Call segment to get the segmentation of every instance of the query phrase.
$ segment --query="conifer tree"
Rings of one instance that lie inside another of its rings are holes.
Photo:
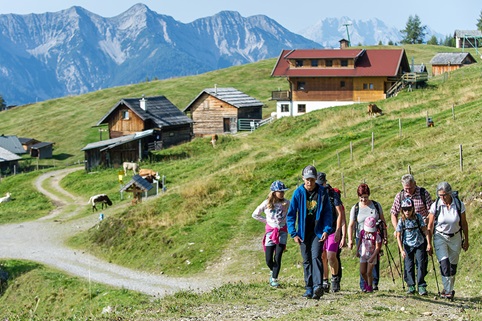
[[[478,30],[482,31],[482,9],[479,16],[479,17],[477,21],[477,24],[476,25]]]
[[[410,44],[419,44],[423,43],[424,38],[426,34],[425,29],[426,31],[427,26],[422,24],[420,19],[418,15],[414,16],[410,15],[406,24],[405,29],[400,31],[404,36],[401,43]]]

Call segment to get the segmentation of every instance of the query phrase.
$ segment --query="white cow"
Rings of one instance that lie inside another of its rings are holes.
[[[139,167],[137,163],[131,162],[125,162],[123,163],[124,175],[126,175],[128,170],[132,170],[135,176],[136,173],[137,175],[138,167]]]
[[[11,194],[8,192],[7,192],[5,197],[1,197],[0,199],[0,203],[5,203],[11,201]]]

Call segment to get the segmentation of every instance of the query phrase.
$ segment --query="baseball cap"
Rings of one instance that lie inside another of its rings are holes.
[[[278,180],[272,183],[270,189],[272,191],[287,191],[288,189],[283,182],[282,182]]]
[[[413,203],[412,199],[409,198],[405,198],[401,203],[401,207],[404,208],[412,207],[414,206]]]
[[[317,177],[316,183],[320,184],[321,185],[322,185],[327,182],[326,178],[326,174],[323,172],[318,172]]]
[[[371,217],[367,217],[364,222],[364,230],[367,232],[375,232],[376,230],[376,221],[374,217],[370,216]]]
[[[317,179],[317,172],[315,167],[311,165],[309,165],[305,167],[302,172],[302,177],[305,179],[312,178]]]

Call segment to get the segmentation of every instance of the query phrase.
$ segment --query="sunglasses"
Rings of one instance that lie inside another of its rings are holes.
[[[402,207],[402,211],[411,211],[412,209],[412,207]]]

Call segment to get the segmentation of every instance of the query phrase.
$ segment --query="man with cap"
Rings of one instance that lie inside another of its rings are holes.
[[[323,243],[331,232],[332,218],[332,211],[327,189],[316,183],[317,175],[316,167],[309,165],[303,169],[302,174],[304,184],[298,187],[293,193],[287,215],[287,221],[288,233],[299,246],[303,260],[304,278],[306,291],[302,296],[310,299],[319,299],[323,294],[323,266],[321,258]]]
[[[332,232],[324,243],[322,258],[324,270],[323,277],[323,287],[325,292],[329,291],[330,287],[330,284],[328,279],[330,267],[331,267],[331,292],[340,292],[341,268],[341,258],[340,260],[341,248],[345,245],[346,229],[346,220],[344,207],[340,197],[341,194],[339,189],[334,188],[327,183],[326,174],[318,171],[316,183],[326,188],[328,192],[329,197],[332,208],[333,223],[332,224]]]

